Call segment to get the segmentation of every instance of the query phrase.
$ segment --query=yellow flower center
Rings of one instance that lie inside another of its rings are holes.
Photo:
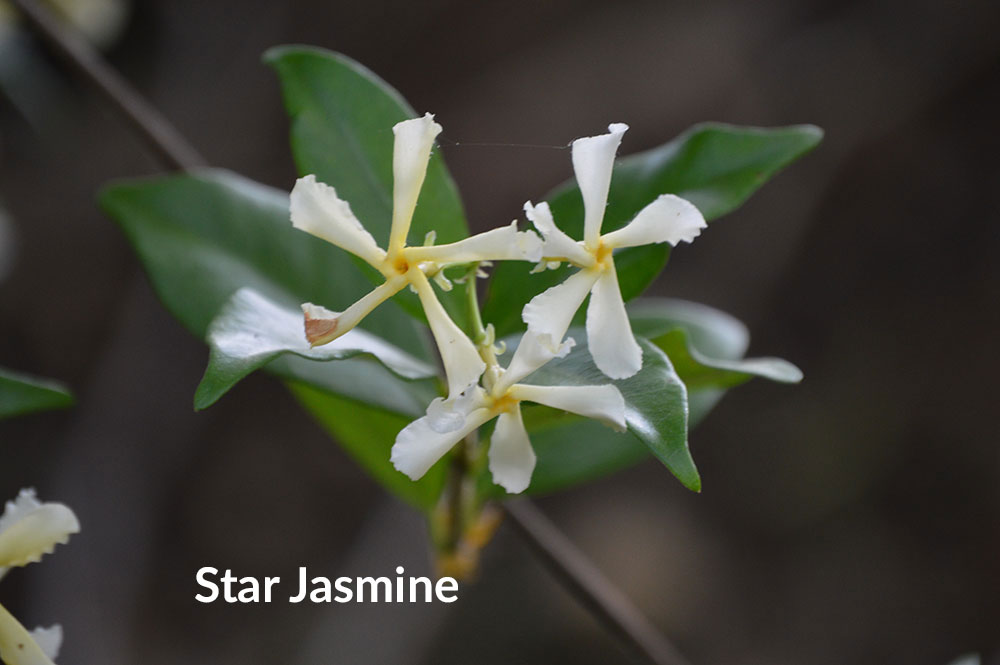
[[[492,412],[498,414],[506,412],[514,412],[518,407],[519,401],[505,393],[499,397],[494,398],[490,407]]]
[[[596,267],[603,269],[608,267],[611,262],[611,258],[613,253],[613,248],[608,246],[601,242],[593,253],[595,259]]]
[[[408,272],[410,265],[404,254],[402,252],[393,257],[389,257],[383,264],[382,272],[387,278],[393,275],[404,275]]]

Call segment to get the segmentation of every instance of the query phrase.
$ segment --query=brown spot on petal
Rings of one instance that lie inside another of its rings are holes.
[[[311,318],[307,313],[305,316],[305,335],[310,344],[314,346],[331,341],[333,334],[336,330],[339,322],[339,318]]]

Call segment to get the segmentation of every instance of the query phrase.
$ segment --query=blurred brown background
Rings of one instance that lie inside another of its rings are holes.
[[[571,172],[567,150],[453,145],[457,142],[561,145],[620,120],[632,125],[621,153],[648,149],[702,119],[768,126],[811,121],[828,131],[824,145],[674,256],[654,292],[706,302],[742,318],[753,332],[752,354],[785,356],[803,368],[807,379],[797,388],[756,381],[730,394],[690,439],[706,485],[702,495],[689,494],[655,461],[542,502],[545,509],[698,665],[884,664],[941,665],[963,652],[980,651],[1000,663],[1000,454],[996,426],[1000,286],[998,217],[1000,84],[1000,6],[993,2],[766,0],[759,2],[375,2],[151,0],[137,3],[108,56],[212,162],[285,189],[295,180],[276,78],[258,59],[270,45],[300,41],[341,50],[369,66],[444,124],[443,151],[463,192],[474,228],[503,224]],[[516,664],[626,662],[616,643],[556,585],[505,528],[487,552],[481,580],[448,606],[201,605],[193,574],[203,564],[290,579],[300,564],[325,575],[386,574],[398,564],[415,573],[428,570],[423,527],[414,513],[383,494],[301,412],[275,381],[254,376],[206,413],[193,414],[190,403],[207,354],[157,303],[123,237],[94,206],[94,191],[110,178],[158,172],[158,167],[106,106],[28,39],[11,32],[14,45],[0,57],[6,96],[0,103],[0,245],[0,365],[66,380],[80,397],[77,408],[0,425],[0,496],[28,485],[77,509],[85,530],[51,558],[5,578],[0,598],[28,624],[64,624],[63,663],[283,663]]]

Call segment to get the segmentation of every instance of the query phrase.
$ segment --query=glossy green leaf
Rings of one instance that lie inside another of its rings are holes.
[[[300,175],[315,174],[319,180],[335,187],[340,197],[349,202],[356,216],[384,249],[387,245],[392,213],[393,159],[394,124],[418,115],[395,89],[362,65],[341,54],[314,47],[285,46],[271,49],[265,55],[265,61],[276,70],[281,82],[286,108],[291,118],[291,146]],[[409,234],[409,244],[422,245],[427,232],[435,231],[438,244],[459,240],[468,234],[463,208],[458,191],[439,154],[432,154]],[[459,295],[443,293],[441,301],[460,325],[465,323],[465,302]],[[405,309],[419,317],[424,316],[416,298],[406,290],[395,297]],[[373,271],[365,272],[380,284],[382,277]]]
[[[622,227],[660,194],[673,193],[694,203],[709,221],[735,210],[755,191],[781,169],[816,146],[823,136],[820,129],[807,125],[770,129],[741,127],[719,124],[700,124],[663,146],[623,158],[616,163],[602,230],[606,232]],[[484,311],[484,318],[495,325],[499,333],[507,334],[524,328],[520,318],[521,307],[534,295],[564,280],[575,269],[565,266],[557,270],[529,276],[529,266],[503,263],[497,266]],[[614,254],[622,295],[628,300],[640,294],[662,270],[669,255],[670,245],[662,244],[620,250]],[[582,240],[583,206],[576,180],[569,180],[543,199],[550,203],[556,223],[574,238]]]
[[[319,380],[318,386],[332,392],[400,413],[418,415],[436,395],[433,382],[426,382],[420,391],[415,385],[405,386],[393,380],[372,362],[361,362],[361,358],[369,358],[402,379],[429,379],[437,376],[434,366],[416,358],[359,327],[324,346],[310,347],[303,334],[302,311],[277,304],[249,288],[242,288],[225,304],[210,326],[206,340],[210,347],[209,365],[195,395],[195,408],[201,409],[211,405],[240,380],[255,370],[271,365],[278,357],[286,356],[285,362],[273,364],[273,368],[290,378]],[[308,363],[295,362],[292,357],[309,361],[330,361],[361,357],[353,365],[331,367],[329,371],[318,371],[308,375],[299,370]]]
[[[0,419],[42,411],[66,408],[74,404],[74,398],[66,387],[60,383],[52,380],[35,377],[0,368]]]
[[[597,422],[570,414],[562,418],[552,418],[553,410],[547,407],[525,406],[523,411],[532,444],[537,456],[537,464],[527,494],[547,494],[593,480],[623,469],[649,457],[651,451],[635,436],[618,434]]]
[[[749,343],[749,333],[743,324],[729,315],[708,306],[676,299],[657,298],[638,300],[630,304],[628,309],[634,332],[649,339],[666,353],[689,391],[691,419],[692,426],[701,420],[721,398],[726,389],[737,386],[755,377],[759,377],[786,383],[796,383],[802,380],[802,372],[796,366],[780,358],[743,358]]]
[[[577,340],[577,344],[565,358],[553,360],[524,380],[526,384],[572,386],[614,384],[621,392],[626,402],[626,418],[629,435],[617,433],[605,427],[583,427],[577,419],[539,421],[537,412],[530,414],[525,420],[539,461],[529,489],[533,492],[544,492],[585,480],[621,467],[641,457],[639,450],[630,439],[636,439],[658,458],[689,489],[700,491],[701,481],[687,444],[687,391],[665,354],[658,348],[643,338],[637,338],[643,353],[643,367],[635,376],[615,382],[607,378],[594,364],[587,347],[585,330],[576,328],[569,331],[568,336]],[[537,406],[536,411],[553,411]],[[508,344],[517,345],[513,339]]]
[[[703,354],[717,359],[736,360],[742,358],[748,349],[750,338],[748,329],[741,321],[729,314],[710,306],[680,299],[661,298],[642,298],[628,304],[627,309],[633,332],[653,340],[679,327],[687,331],[693,345]]]
[[[411,504],[424,510],[430,510],[440,495],[445,482],[447,467],[447,456],[436,464],[419,480],[414,482],[394,468],[390,462],[391,448],[398,433],[411,419],[364,404],[334,396],[304,384],[292,382],[289,386],[296,397],[334,439],[338,441],[344,450],[382,486]]]

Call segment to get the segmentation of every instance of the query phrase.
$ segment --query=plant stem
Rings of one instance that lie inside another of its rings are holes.
[[[690,665],[678,651],[623,593],[616,587],[541,512],[529,499],[519,499],[504,503],[503,508],[513,527],[550,571],[577,599],[614,633],[647,661],[656,665]]]
[[[496,356],[498,352],[503,352],[496,346],[495,331],[492,325],[484,325],[482,318],[478,301],[477,282],[481,263],[475,263],[468,272],[466,278],[466,293],[469,311],[470,325],[472,332],[472,339],[482,359],[487,365],[482,377],[482,385],[487,392],[492,391],[496,381],[502,373]]]
[[[503,509],[517,532],[563,585],[567,587],[594,616],[647,660],[656,665],[689,665],[686,660],[624,595],[526,498],[504,504]],[[173,169],[188,169],[203,165],[205,161],[183,136],[93,49],[81,36],[62,24],[35,0],[11,0],[23,13],[29,26],[58,52],[70,66],[102,95],[140,135],[164,164]],[[488,336],[481,319],[476,291],[476,277],[472,270],[467,288],[474,332],[480,343]],[[458,463],[465,467],[468,461],[464,448]]]
[[[478,301],[477,284],[478,274],[480,267],[477,262],[469,270],[466,277],[466,293],[469,310],[470,324],[473,333],[472,338],[473,342],[478,346],[484,343],[487,334],[482,319]]]
[[[189,169],[205,165],[205,161],[177,130],[116,71],[101,56],[83,37],[35,0],[10,0],[20,10],[31,29],[47,43],[80,75],[102,95],[155,152],[157,157],[172,169]]]

